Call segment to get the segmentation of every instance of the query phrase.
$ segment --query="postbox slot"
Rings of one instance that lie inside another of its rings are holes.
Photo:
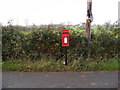
[[[61,34],[68,34],[68,32],[64,32]]]

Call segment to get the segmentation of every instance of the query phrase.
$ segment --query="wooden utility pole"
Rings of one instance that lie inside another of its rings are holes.
[[[87,0],[87,13],[86,26],[86,32],[87,46],[87,52],[86,59],[88,59],[90,55],[89,49],[91,36],[90,28],[91,26],[91,22],[93,21],[92,10],[92,0]]]
[[[120,26],[120,0],[118,3],[118,26]]]

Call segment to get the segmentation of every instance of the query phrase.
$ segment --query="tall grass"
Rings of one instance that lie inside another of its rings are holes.
[[[41,72],[61,72],[65,71],[63,72],[68,71],[76,72],[91,71],[108,71],[119,70],[118,65],[118,61],[120,61],[120,59],[112,59],[106,60],[108,59],[104,59],[102,60],[92,60],[86,61],[78,60],[74,60],[68,63],[68,64],[66,67],[63,63],[63,61],[58,61],[52,60],[44,61],[46,60],[40,61],[40,60],[33,63],[32,61],[25,61],[21,60],[13,61],[12,60],[6,61],[3,62],[3,66],[2,67],[3,71],[14,71],[29,72],[36,72],[34,71]]]

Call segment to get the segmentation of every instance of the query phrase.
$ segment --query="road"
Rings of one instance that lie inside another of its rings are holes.
[[[102,72],[52,72],[48,73],[36,72],[3,72],[2,77],[3,81],[2,86],[4,88],[118,88],[118,72],[116,71],[108,72],[104,72],[100,71]]]

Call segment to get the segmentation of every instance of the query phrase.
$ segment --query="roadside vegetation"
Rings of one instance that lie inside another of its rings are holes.
[[[74,72],[92,71],[111,71],[118,70],[118,63],[119,59],[105,59],[101,60],[90,60],[86,61],[78,60],[74,60],[70,62],[69,63],[66,67],[63,63],[63,61],[47,60],[49,61],[45,60],[47,61],[43,60],[39,60],[33,63],[32,61],[20,60],[15,61],[9,60],[10,61],[5,61],[2,68],[3,68],[3,71],[18,71],[22,72],[20,71],[25,72],[63,72],[67,71]]]
[[[120,43],[120,38],[118,38],[118,34],[120,33],[120,27],[112,25],[105,24],[104,26],[100,26],[100,25],[96,26],[92,26],[91,33],[91,37],[90,48],[88,49],[86,45],[86,41],[85,30],[81,30],[84,28],[80,26],[75,26],[55,25],[47,25],[27,27],[19,26],[7,25],[9,26],[2,26],[2,59],[3,71],[23,71],[27,72],[31,71],[50,72],[74,71],[79,71],[77,72],[84,71],[88,71],[111,70],[119,70],[118,65],[120,51],[119,53],[118,50]],[[68,64],[66,67],[63,63],[65,58],[65,52],[64,47],[61,46],[61,30],[64,29],[69,29],[70,31],[70,45],[68,48]],[[85,60],[86,54],[89,50],[90,54],[89,60]]]

